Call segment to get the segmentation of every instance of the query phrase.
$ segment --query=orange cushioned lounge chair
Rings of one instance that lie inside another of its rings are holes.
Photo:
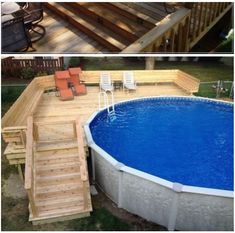
[[[74,98],[72,90],[69,88],[68,87],[68,81],[70,78],[69,72],[67,71],[56,71],[55,74],[55,82],[56,86],[58,89],[60,93],[60,99],[64,101],[69,100],[73,100]]]
[[[79,77],[79,75],[82,71],[80,67],[75,67],[77,68],[70,68],[68,69],[70,76],[71,79],[70,80],[72,83],[74,87],[75,91],[75,95],[77,95],[86,94],[87,92],[86,88],[84,84],[81,84]]]

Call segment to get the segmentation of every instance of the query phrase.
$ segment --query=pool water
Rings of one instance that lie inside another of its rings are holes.
[[[173,182],[177,182],[186,185],[228,190],[233,190],[233,105],[225,104],[219,102],[209,101],[195,100],[183,98],[152,98],[132,101],[116,105],[116,117],[112,121],[107,114],[106,110],[100,112],[90,124],[93,139],[97,145],[103,149],[118,161],[128,166]]]

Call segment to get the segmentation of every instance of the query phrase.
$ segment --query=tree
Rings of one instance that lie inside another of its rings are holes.
[[[146,57],[145,60],[145,69],[148,70],[153,70],[155,66],[155,57]]]

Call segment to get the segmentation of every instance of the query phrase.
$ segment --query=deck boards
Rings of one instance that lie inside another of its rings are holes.
[[[61,53],[92,53],[109,52],[106,48],[98,43],[94,40],[82,32],[68,24],[68,23],[57,16],[49,10],[45,8],[44,15],[44,19],[40,24],[46,28],[46,35],[39,41],[33,44],[33,45],[36,50],[35,52],[56,53],[60,52]]]
[[[50,2],[45,4],[44,19],[40,24],[46,28],[46,35],[39,41],[33,44],[36,51],[34,52],[47,53],[105,53],[114,51],[119,52],[123,50],[132,43],[141,37],[161,21],[164,17],[168,15],[161,3],[149,3],[144,5],[133,3],[81,3],[54,3]],[[67,19],[63,18],[54,12],[52,12],[52,8],[53,4],[58,9],[67,14],[70,14],[73,19],[81,23],[80,27],[76,27]],[[103,38],[115,46],[108,45],[96,36]],[[71,11],[69,9],[71,4],[74,4]],[[90,15],[85,12],[90,10]],[[87,28],[92,32],[86,32]],[[80,12],[78,10],[80,6]],[[92,33],[97,35],[92,35]]]
[[[42,99],[37,108],[37,110],[34,115],[34,121],[41,121],[39,122],[47,121],[72,120],[79,116],[82,118],[83,123],[87,120],[92,113],[98,109],[98,97],[99,87],[88,87],[88,94],[83,96],[76,96],[73,101],[69,101],[65,102],[61,101],[52,93],[48,94],[44,94]],[[125,92],[122,90],[115,90],[114,95],[115,101],[116,103],[120,101],[138,97],[148,96],[165,95],[187,95],[187,93],[174,84],[167,83],[165,84],[160,84],[153,86],[154,85],[139,86],[136,92]]]

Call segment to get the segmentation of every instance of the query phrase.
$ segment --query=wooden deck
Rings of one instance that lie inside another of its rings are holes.
[[[46,34],[44,38],[33,45],[35,46],[36,52],[69,53],[97,53],[120,52],[157,25],[163,19],[168,15],[162,3],[84,3],[80,2],[74,3],[63,3],[49,2],[44,4],[45,13],[44,15],[44,19],[41,23],[46,29]],[[166,8],[170,13],[172,9],[171,6],[166,6]]]
[[[78,116],[82,117],[82,122],[85,123],[88,119],[91,114],[98,109],[98,99],[99,87],[88,87],[88,93],[87,95],[75,97],[73,101],[62,102],[56,97],[54,93],[44,94],[40,102],[34,115],[35,121],[45,122],[52,121],[61,120],[65,119],[69,121],[74,119]],[[171,95],[189,95],[185,91],[174,84],[170,83],[165,83],[161,84],[144,86],[139,86],[136,92],[128,92],[121,90],[115,90],[114,95],[115,102],[126,100],[133,98],[148,96]]]
[[[36,50],[35,53],[81,53],[104,53],[109,51],[106,48],[93,39],[87,36],[86,34],[72,26],[67,22],[49,10],[45,9],[44,14],[44,19],[40,24],[46,28],[46,33],[44,37],[38,42],[33,44],[33,46]]]
[[[226,13],[231,12],[233,5],[231,2],[222,3],[206,3],[200,2],[191,4],[183,3],[138,2],[134,3],[130,2],[96,3],[88,2],[44,2],[45,13],[44,19],[41,23],[46,29],[46,34],[44,38],[33,45],[38,50],[35,52],[46,53],[105,53],[109,52],[122,53],[162,52],[189,52],[200,40],[217,22],[221,20]]]
[[[30,204],[29,209],[30,213],[29,220],[36,224],[65,220],[88,216],[92,210],[91,198],[89,188],[89,180],[86,159],[88,152],[85,137],[82,126],[86,122],[93,112],[98,111],[99,76],[101,71],[83,71],[81,78],[85,83],[87,87],[87,95],[75,96],[74,100],[68,101],[61,101],[55,91],[55,84],[53,75],[43,77],[35,78],[29,85],[5,115],[2,119],[2,134],[4,141],[8,144],[4,153],[11,164],[15,164],[20,168],[21,164],[25,164],[25,188],[27,191]],[[121,88],[114,91],[115,103],[126,100],[138,97],[165,95],[190,95],[198,90],[199,84],[199,80],[179,70],[164,70],[160,71],[155,70],[151,71],[134,71],[135,77],[138,83],[138,87],[136,91],[125,91]],[[122,80],[122,71],[110,71],[113,80]]]

